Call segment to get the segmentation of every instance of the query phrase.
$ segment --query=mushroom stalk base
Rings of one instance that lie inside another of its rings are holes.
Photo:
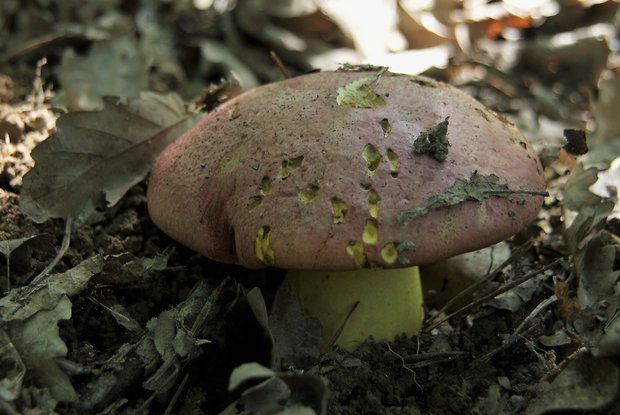
[[[420,277],[418,267],[396,269],[363,269],[343,272],[289,271],[286,278],[296,289],[305,312],[310,315],[319,319],[323,327],[323,351],[327,350],[335,340],[335,344],[348,350],[354,350],[371,335],[376,340],[393,340],[395,336],[402,334],[409,336],[417,334],[421,329],[424,313]]]

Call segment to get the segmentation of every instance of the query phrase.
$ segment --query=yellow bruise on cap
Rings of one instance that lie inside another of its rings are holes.
[[[318,185],[314,183],[312,183],[298,193],[298,198],[301,202],[306,203],[310,203],[318,194],[320,189]]]
[[[377,192],[373,189],[370,189],[367,196],[367,199],[369,207],[369,214],[371,218],[377,219],[378,217],[380,202],[381,201],[380,197]]]
[[[303,155],[282,161],[281,166],[277,174],[277,178],[282,179],[286,179],[292,172],[300,167],[303,161],[304,157]]]
[[[362,157],[364,160],[366,165],[367,171],[368,176],[374,176],[375,172],[379,166],[382,159],[380,152],[378,151],[376,147],[369,143],[363,148],[362,153]]]
[[[259,228],[255,241],[255,253],[258,261],[263,264],[267,266],[275,266],[275,254],[269,242],[270,230],[269,226],[264,226]]]
[[[376,219],[372,218],[367,220],[362,233],[362,240],[365,244],[374,245],[377,243],[379,238],[378,233],[378,228]]]
[[[366,256],[364,250],[364,246],[361,242],[357,241],[353,241],[347,245],[346,250],[347,254],[352,257],[356,266],[359,268],[363,268],[367,265],[367,261]]]
[[[380,254],[382,259],[386,264],[391,265],[397,261],[398,257],[398,250],[396,245],[394,242],[390,242],[381,247]]]
[[[272,182],[270,178],[266,176],[261,179],[261,181],[259,185],[259,192],[261,196],[265,196],[269,195],[272,191]]]
[[[246,205],[246,209],[251,210],[255,209],[257,207],[261,204],[263,200],[263,196],[252,196],[248,199],[248,203]]]
[[[399,156],[391,149],[387,149],[386,152],[386,158],[390,172],[394,175],[398,174]]]

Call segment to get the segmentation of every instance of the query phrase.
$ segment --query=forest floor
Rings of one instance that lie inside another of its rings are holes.
[[[615,1],[543,1],[534,9],[519,9],[510,1],[489,2],[445,1],[421,8],[409,2],[368,2],[369,20],[355,20],[362,5],[341,9],[323,1],[141,1],[35,1],[3,0],[0,10],[0,194],[0,413],[15,414],[238,414],[530,414],[561,413],[620,414],[620,312],[618,190],[620,183],[620,62],[618,58],[619,8]],[[110,95],[140,106],[144,91],[153,91],[180,121],[197,103],[209,110],[240,87],[246,89],[317,69],[332,69],[343,63],[385,65],[395,72],[421,73],[455,85],[516,124],[532,143],[545,167],[549,194],[536,222],[506,242],[509,252],[506,266],[492,265],[485,287],[464,302],[466,307],[439,325],[429,327],[448,315],[437,302],[439,288],[427,289],[426,328],[420,335],[388,342],[369,340],[352,353],[336,347],[323,354],[311,353],[296,335],[308,322],[291,294],[281,289],[285,271],[274,269],[252,270],[214,262],[173,241],[152,223],[146,207],[148,168],[126,177],[104,165],[99,174],[69,182],[66,171],[85,161],[67,156],[68,151],[88,153],[84,131],[106,130],[104,115],[119,103],[102,98]],[[49,136],[53,145],[31,155],[31,150]],[[275,358],[283,347],[299,352],[285,360]],[[75,132],[85,113],[93,115],[88,128]],[[274,339],[288,324],[296,327],[287,338]],[[498,295],[484,301],[477,300],[495,289]],[[505,292],[501,288],[521,279],[522,283]]]

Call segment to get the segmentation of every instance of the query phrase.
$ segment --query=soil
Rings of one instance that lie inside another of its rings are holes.
[[[288,405],[291,414],[309,413],[292,404],[303,403],[318,412],[325,403],[327,414],[484,414],[555,413],[620,414],[618,353],[593,357],[586,337],[568,329],[567,341],[545,341],[575,323],[578,312],[570,308],[577,294],[573,259],[563,235],[558,205],[565,175],[550,174],[550,196],[540,216],[540,221],[508,241],[513,253],[509,266],[494,276],[492,288],[532,273],[532,277],[513,298],[485,301],[416,336],[387,342],[370,339],[352,353],[336,347],[317,357],[310,352],[296,360],[274,360],[274,344],[247,293],[258,286],[269,311],[285,274],[277,269],[250,270],[214,262],[176,243],[154,226],[148,215],[145,196],[148,178],[130,189],[118,204],[96,213],[87,222],[71,228],[69,247],[50,274],[66,273],[90,259],[101,258],[101,266],[82,290],[70,296],[72,317],[58,321],[60,339],[66,346],[66,356],[54,358],[48,374],[61,367],[80,398],[72,402],[59,401],[30,369],[11,398],[0,395],[0,413],[15,414],[164,414],[274,413]],[[1,289],[26,286],[52,262],[67,235],[63,219],[50,219],[38,225],[19,210],[21,183],[15,180],[33,165],[27,150],[22,150],[0,176],[0,242],[41,234],[10,253],[10,272],[0,255]],[[8,82],[0,81],[0,100],[13,108],[29,99],[31,79],[35,79],[36,57],[27,55],[16,64],[1,66]],[[263,389],[258,380],[247,381],[235,390],[228,390],[232,370],[251,361],[277,370],[272,376],[285,382],[293,393]],[[27,126],[8,125],[2,129],[18,128],[14,136],[35,132],[41,136],[20,139],[30,148],[50,133],[37,123]],[[558,383],[567,367],[591,367],[593,372],[582,379],[574,375],[569,388]],[[495,109],[508,108],[513,104],[497,101],[497,94],[487,87],[473,90],[486,102],[496,102]],[[150,85],[163,89],[183,88],[162,74],[151,74]],[[581,391],[587,398],[582,401],[559,397],[557,390]],[[57,49],[67,47],[62,42],[49,45],[52,67],[59,64]],[[21,321],[1,321],[0,329],[19,333]],[[620,233],[611,219],[604,228],[617,239]],[[43,77],[46,84],[60,87],[51,71]],[[0,347],[0,367],[12,364]],[[197,25],[187,13],[177,24]],[[265,82],[270,73],[261,66],[255,70]],[[438,310],[429,302],[426,316],[437,317]],[[187,302],[193,297],[202,299],[202,309]],[[243,393],[257,386],[260,399]],[[591,326],[599,328],[605,323],[593,316]],[[193,71],[199,71],[199,63],[187,57]],[[85,38],[71,44],[81,50]],[[605,372],[604,380],[587,382]],[[600,363],[611,371],[599,370]],[[613,389],[603,394],[606,385]]]

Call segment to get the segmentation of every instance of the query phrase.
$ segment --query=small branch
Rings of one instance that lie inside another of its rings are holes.
[[[70,239],[72,228],[73,218],[68,218],[65,223],[65,227],[64,234],[61,246],[56,255],[50,264],[40,273],[32,280],[31,285],[35,285],[43,281],[62,258],[68,249],[70,244]]]
[[[559,258],[538,270],[533,271],[501,287],[497,290],[489,294],[482,297],[476,301],[448,315],[439,321],[424,329],[429,332],[436,328],[448,320],[456,316],[463,315],[479,305],[499,295],[504,293],[551,268],[555,267],[561,263],[563,259]]]

